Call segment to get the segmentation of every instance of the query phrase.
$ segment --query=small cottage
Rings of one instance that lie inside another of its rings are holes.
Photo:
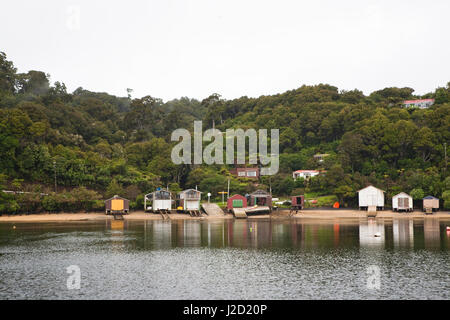
[[[299,179],[297,178],[302,178],[306,180],[311,178],[320,174],[320,171],[318,170],[297,170],[292,173],[292,175],[294,180]]]
[[[358,192],[359,206],[360,209],[367,210],[369,206],[374,206],[379,210],[383,210],[384,206],[384,193],[386,192],[371,185],[367,187],[357,191]]]
[[[428,197],[423,198],[423,211],[427,212],[429,211],[433,212],[434,211],[438,211],[439,207],[439,199],[435,197],[431,196],[426,196]]]
[[[403,192],[400,193],[392,197],[392,207],[393,211],[406,211],[408,212],[413,211],[413,198],[409,195]]]
[[[250,194],[249,199],[250,197],[249,205],[252,206],[267,206],[271,208],[272,206],[272,199],[271,195],[267,192],[263,190],[256,190],[256,191]]]
[[[145,195],[144,200],[144,207],[145,211],[156,212],[163,210],[171,210],[172,208],[172,197],[171,193],[167,190],[161,189],[157,189],[157,190],[151,193]]]
[[[247,207],[247,200],[244,196],[237,194],[227,199],[227,209],[230,213],[231,212],[233,208],[243,208]]]
[[[230,173],[240,178],[246,178],[255,179],[259,179],[260,173],[260,169],[257,167],[244,167],[242,168],[234,168],[230,170]]]
[[[115,195],[115,196],[109,199],[105,200],[105,212],[107,215],[112,214],[128,214],[129,212],[129,200],[118,196],[119,195]]]
[[[193,189],[186,189],[188,190],[181,191],[178,196],[177,207],[182,207],[182,210],[186,211],[189,210],[200,210],[200,208],[201,192],[197,190]]]

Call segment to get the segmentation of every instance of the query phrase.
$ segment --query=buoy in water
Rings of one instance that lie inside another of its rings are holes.
[[[447,226],[446,229],[448,231],[450,231],[450,226]]]
[[[16,226],[13,226],[13,229],[16,229]]]

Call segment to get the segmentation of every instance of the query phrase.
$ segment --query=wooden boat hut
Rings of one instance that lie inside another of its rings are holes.
[[[195,189],[186,189],[188,190],[181,191],[178,195],[177,208],[181,206],[183,211],[187,211],[192,210],[199,211],[200,209],[201,192]]]
[[[145,211],[149,212],[153,212],[170,211],[172,208],[172,197],[171,193],[167,190],[162,189],[158,188],[157,190],[151,193],[145,195],[144,200],[144,205]]]
[[[404,211],[408,212],[413,211],[413,198],[409,195],[403,192],[400,193],[392,197],[392,210],[395,211]]]
[[[365,210],[366,210],[370,207],[375,206],[377,210],[383,210],[384,208],[384,193],[386,192],[371,185],[367,187],[357,191],[358,192],[359,204],[359,208]]]
[[[438,211],[439,207],[439,199],[435,197],[431,196],[425,196],[427,197],[423,198],[423,211],[427,213],[431,213],[434,211]]]
[[[292,196],[291,201],[291,210],[302,210],[304,205],[304,197],[303,195],[300,195],[296,196]]]
[[[271,195],[267,192],[259,189],[254,192],[250,194],[250,206],[267,206],[272,209],[272,199]]]
[[[109,199],[105,200],[105,212],[107,215],[111,214],[115,215],[116,214],[121,215],[130,213],[129,212],[129,200],[118,196],[119,195],[115,195],[115,196]]]
[[[227,209],[230,213],[233,209],[234,208],[243,208],[247,207],[247,200],[244,196],[237,194],[236,194],[227,199]]]

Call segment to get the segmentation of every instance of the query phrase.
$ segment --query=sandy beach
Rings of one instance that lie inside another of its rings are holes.
[[[112,216],[97,212],[98,213],[49,213],[22,215],[13,215],[9,216],[5,215],[0,216],[0,222],[59,222],[82,221],[95,221],[114,220]],[[312,219],[316,220],[329,219],[345,219],[366,218],[366,212],[358,210],[340,210],[303,210],[292,216],[293,219]],[[377,218],[385,218],[389,219],[394,218],[398,219],[405,218],[417,218],[432,217],[450,220],[450,212],[446,211],[440,211],[431,215],[426,215],[420,211],[416,211],[409,213],[400,213],[386,210],[377,212]],[[233,215],[229,214],[214,216],[191,217],[186,214],[173,213],[169,215],[169,220],[178,220],[182,219],[191,220],[233,219]],[[136,211],[124,216],[124,220],[164,220],[160,214],[147,213],[143,211]],[[284,219],[289,218],[289,210],[280,210],[272,212],[272,214],[249,216],[248,219]]]

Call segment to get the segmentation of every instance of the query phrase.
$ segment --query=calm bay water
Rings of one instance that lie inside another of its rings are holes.
[[[375,220],[338,220],[327,222],[307,222],[294,219],[279,220],[175,221],[107,221],[103,222],[0,224],[0,299],[450,299],[450,233],[445,230],[450,222],[428,217],[423,219]],[[68,291],[66,283],[68,276],[67,267],[77,265],[81,271],[81,289]],[[380,288],[369,288],[367,282],[374,267],[379,270]],[[374,237],[377,232],[381,237]]]

